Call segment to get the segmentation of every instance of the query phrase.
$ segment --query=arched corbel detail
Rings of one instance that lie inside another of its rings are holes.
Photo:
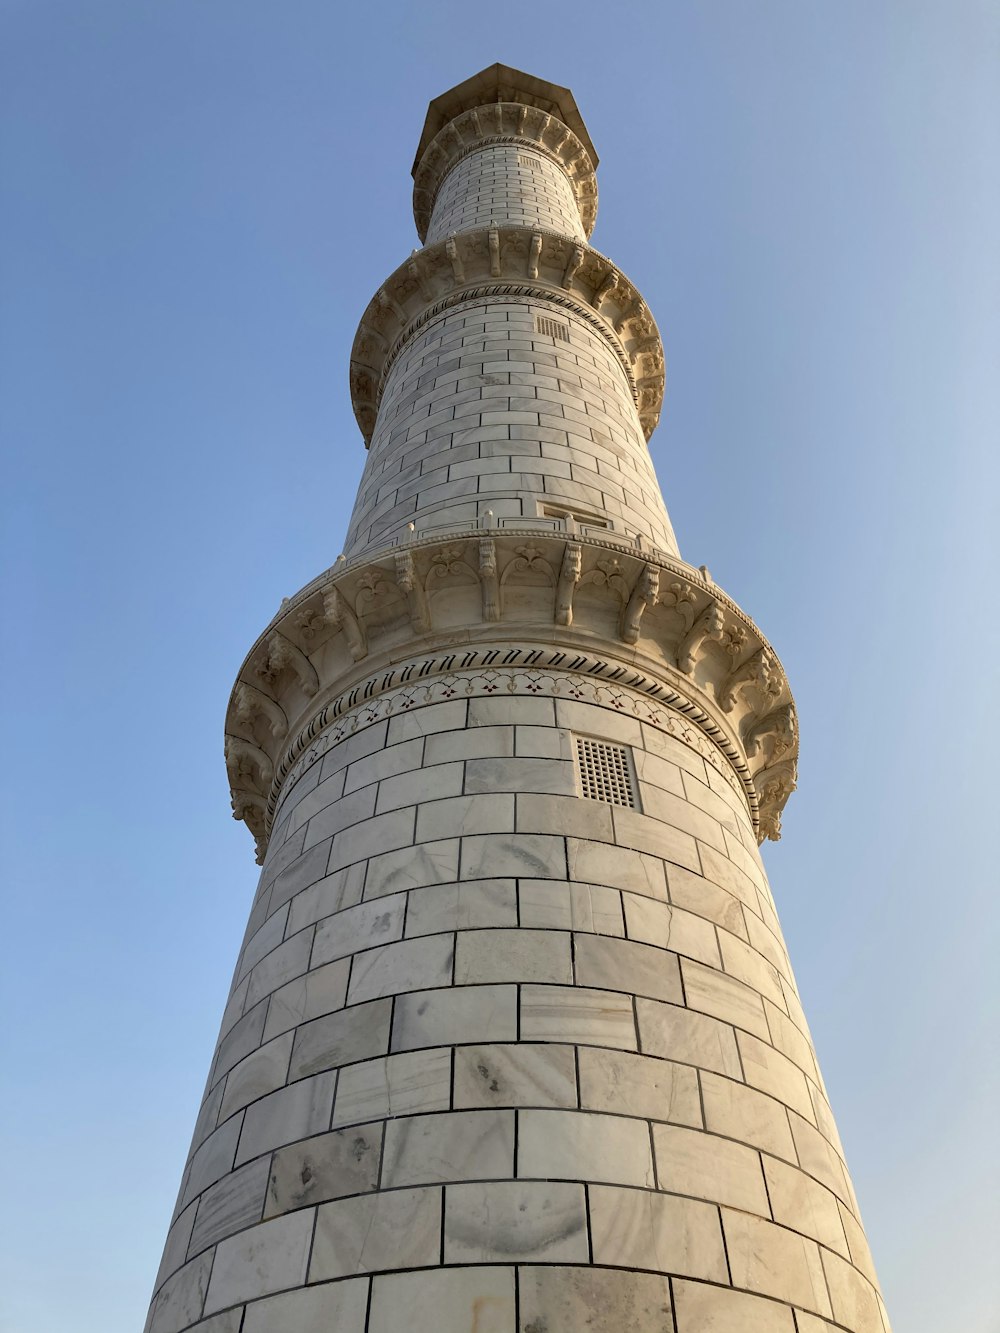
[[[429,611],[425,589],[421,583],[415,569],[412,552],[404,550],[395,554],[396,583],[407,599],[411,624],[417,634],[427,633],[431,627]]]
[[[272,699],[262,691],[242,680],[237,685],[233,699],[234,719],[242,725],[252,730],[255,720],[260,716],[265,717],[273,738],[281,740],[287,733],[288,725],[287,718],[282,708]]]
[[[623,613],[621,635],[624,642],[628,644],[635,644],[638,639],[641,620],[648,606],[654,602],[657,596],[659,584],[659,569],[651,564],[646,564],[640,573]]]
[[[725,635],[725,625],[723,613],[717,603],[713,599],[697,618],[678,646],[676,657],[678,669],[684,674],[690,676],[693,672],[707,642],[721,642]]]
[[[266,804],[264,798],[257,794],[246,790],[239,790],[232,793],[231,803],[234,820],[245,822],[255,841],[256,863],[262,866],[267,848],[267,833],[265,817]]]
[[[798,726],[794,704],[790,703],[772,711],[749,727],[745,734],[744,745],[748,759],[753,759],[760,753],[768,766],[777,762],[796,745],[798,738]]]
[[[257,676],[266,684],[273,687],[282,670],[289,667],[298,678],[305,694],[310,697],[316,693],[319,687],[319,681],[315,670],[300,649],[284,636],[275,630],[267,637],[263,659],[256,667]]]
[[[757,704],[748,700],[754,713],[763,713],[767,703],[773,700],[781,690],[781,681],[775,670],[775,664],[771,654],[762,646],[727,677],[719,688],[718,699],[721,709],[727,713],[732,712],[739,694],[752,687],[763,702]]]
[[[256,770],[258,784],[262,792],[267,792],[273,778],[273,765],[266,753],[258,746],[241,738],[226,734],[224,744],[225,758],[231,786],[238,788],[252,778],[251,768]]]
[[[482,615],[484,622],[497,622],[500,617],[499,592],[495,540],[491,537],[482,537],[479,541],[479,576],[482,593]]]
[[[331,584],[323,593],[324,614],[331,627],[343,629],[351,657],[356,661],[362,660],[367,654],[367,642],[365,634],[355,614],[336,584]]]
[[[571,626],[573,618],[573,600],[576,587],[581,577],[582,561],[582,548],[578,543],[568,542],[565,546],[556,593],[555,606],[555,623],[562,626]]]
[[[797,764],[793,758],[767,767],[755,779],[760,804],[759,825],[759,834],[762,839],[778,841],[781,835],[781,816],[784,806],[797,784]]]

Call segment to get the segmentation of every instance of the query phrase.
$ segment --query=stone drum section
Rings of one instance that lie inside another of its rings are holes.
[[[569,90],[498,64],[431,102],[414,169],[414,211],[424,245],[378,291],[363,318],[350,368],[352,393],[369,454],[343,557],[283,606],[242,665],[225,724],[234,816],[248,823],[262,867],[150,1307],[145,1333],[889,1333],[887,1317],[757,845],[779,834],[782,809],[796,782],[797,717],[780,662],[758,629],[709,577],[681,561],[645,445],[663,395],[660,337],[637,291],[587,240],[596,213],[595,151]]]

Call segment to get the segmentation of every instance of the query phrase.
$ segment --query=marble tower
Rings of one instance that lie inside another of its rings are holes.
[[[225,724],[234,816],[247,822],[263,867],[156,1284],[147,1333],[887,1333],[888,1322],[757,845],[774,837],[796,779],[797,717],[783,669],[762,633],[706,573],[681,559],[647,449],[664,393],[663,349],[655,321],[632,281],[588,242],[597,211],[596,152],[569,90],[497,64],[432,101],[416,151],[413,203],[421,245],[388,276],[363,314],[353,348],[349,384],[368,457],[341,557],[281,607],[242,665]]]

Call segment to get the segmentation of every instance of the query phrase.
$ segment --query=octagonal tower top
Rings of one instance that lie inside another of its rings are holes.
[[[414,216],[420,238],[424,242],[434,198],[443,178],[460,157],[485,145],[522,139],[554,160],[567,175],[576,198],[586,235],[592,231],[596,214],[597,192],[595,174],[598,157],[571,90],[497,62],[430,101],[412,168]]]

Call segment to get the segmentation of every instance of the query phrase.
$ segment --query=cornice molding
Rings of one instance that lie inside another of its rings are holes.
[[[262,853],[281,793],[303,752],[326,726],[389,692],[433,678],[499,669],[547,671],[625,688],[686,719],[710,748],[714,764],[741,790],[760,837],[779,837],[781,811],[794,785],[798,737],[793,700],[778,658],[755,626],[705,574],[668,557],[566,533],[493,529],[422,540],[334,568],[287,602],[248,655],[233,692],[225,726],[234,815],[248,823]]]
[[[606,256],[561,234],[533,227],[493,226],[456,233],[414,254],[394,271],[372,299],[362,317],[351,351],[350,380],[352,403],[366,446],[370,445],[387,376],[396,357],[418,330],[449,308],[483,297],[541,299],[574,312],[603,337],[623,368],[647,442],[660,419],[665,383],[663,344],[659,331],[637,288]]]
[[[457,163],[472,153],[493,145],[515,144],[542,154],[563,170],[573,192],[585,234],[589,237],[595,225],[598,202],[596,174],[589,152],[574,132],[558,118],[537,107],[516,102],[492,102],[463,112],[447,123],[427,146],[414,169],[413,211],[420,242],[425,241],[438,191],[446,177]]]

